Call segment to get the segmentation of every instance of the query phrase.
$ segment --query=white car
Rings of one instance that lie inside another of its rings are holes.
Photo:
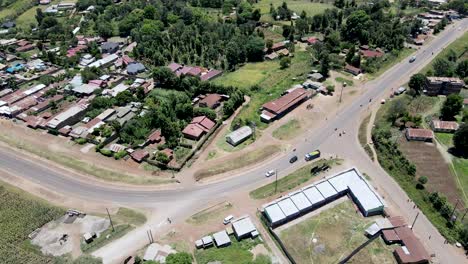
[[[265,173],[266,178],[267,177],[270,177],[274,175],[275,175],[275,171],[273,170],[271,170]]]
[[[383,98],[381,101],[381,104],[385,104],[386,102],[385,98],[384,100]]]
[[[415,61],[416,59],[416,57],[414,56],[412,56],[409,61],[411,63]]]
[[[227,216],[225,219],[224,217],[223,224],[225,225],[229,224],[234,218],[234,216],[232,215]]]

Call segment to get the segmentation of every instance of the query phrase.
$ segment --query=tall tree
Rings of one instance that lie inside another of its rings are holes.
[[[426,82],[426,76],[420,73],[419,73],[411,76],[408,86],[413,90],[415,91],[415,95],[419,95],[421,92]]]
[[[455,133],[453,139],[454,146],[457,151],[463,156],[467,156],[468,154],[468,124],[464,122]]]
[[[445,120],[454,120],[454,118],[461,110],[463,106],[463,97],[457,94],[450,94],[447,98],[442,107],[441,110],[442,119]]]

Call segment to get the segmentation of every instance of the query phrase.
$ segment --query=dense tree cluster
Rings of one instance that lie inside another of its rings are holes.
[[[88,15],[87,19],[95,23],[85,23],[89,27],[93,27],[102,37],[109,37],[117,34],[123,37],[131,36],[138,44],[133,55],[148,64],[158,66],[166,65],[172,61],[180,63],[225,69],[232,69],[238,64],[248,61],[259,61],[263,59],[264,40],[255,30],[256,24],[261,15],[259,10],[254,10],[248,1],[216,1],[190,0],[188,4],[183,1],[164,0],[160,1],[149,1],[137,0],[129,2],[125,2],[120,5],[109,5],[107,1],[85,0],[79,0],[78,5],[81,10],[96,2],[98,7],[94,13]],[[234,21],[217,21],[198,10],[188,5],[217,7],[221,5],[228,5],[236,8]]]

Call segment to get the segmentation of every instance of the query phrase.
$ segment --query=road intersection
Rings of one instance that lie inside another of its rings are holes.
[[[427,45],[422,47],[415,53],[416,60],[413,64],[405,60],[394,66],[378,78],[366,83],[363,88],[365,93],[340,111],[333,117],[329,117],[327,123],[322,127],[306,132],[295,147],[295,153],[301,159],[293,166],[288,162],[291,153],[287,153],[247,171],[221,181],[204,184],[196,184],[168,190],[159,190],[149,187],[137,187],[90,183],[83,176],[65,169],[49,165],[24,157],[16,152],[0,148],[0,177],[3,171],[68,196],[129,206],[164,208],[165,215],[151,221],[147,226],[136,230],[122,239],[99,250],[94,254],[106,258],[119,250],[138,244],[136,240],[146,236],[144,230],[148,228],[157,229],[161,224],[160,220],[169,215],[182,216],[189,210],[202,206],[212,200],[237,191],[250,189],[270,181],[264,177],[264,173],[271,169],[277,169],[282,176],[305,164],[302,158],[304,154],[318,148],[324,153],[336,155],[352,161],[358,169],[368,173],[378,190],[385,198],[387,204],[410,222],[417,212],[409,202],[406,194],[390,176],[377,164],[370,160],[360,146],[357,137],[359,123],[371,103],[378,104],[381,98],[385,98],[391,90],[407,82],[412,74],[416,73],[433,59],[435,55],[465,32],[468,28],[468,19],[464,19],[449,27]],[[413,230],[425,243],[430,252],[435,254],[440,263],[464,263],[467,259],[451,246],[444,243],[444,239],[423,214]],[[341,130],[347,133],[341,137],[337,135]],[[430,235],[432,240],[425,240]]]

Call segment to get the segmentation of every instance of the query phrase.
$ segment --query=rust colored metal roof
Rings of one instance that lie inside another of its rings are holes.
[[[408,128],[407,131],[409,137],[414,138],[425,138],[430,139],[434,138],[434,135],[432,131],[428,129],[424,129]]]
[[[395,233],[400,237],[404,246],[395,250],[395,254],[400,263],[425,263],[429,261],[430,257],[428,253],[418,238],[416,237],[411,229],[407,227],[399,227],[395,229]]]
[[[268,102],[263,105],[263,108],[278,115],[279,114],[287,110],[292,106],[302,100],[306,97],[309,96],[309,92],[302,88],[299,88],[294,90],[287,94],[273,101]]]
[[[434,128],[438,129],[451,130],[457,130],[459,126],[457,122],[452,121],[448,121],[432,120]]]

